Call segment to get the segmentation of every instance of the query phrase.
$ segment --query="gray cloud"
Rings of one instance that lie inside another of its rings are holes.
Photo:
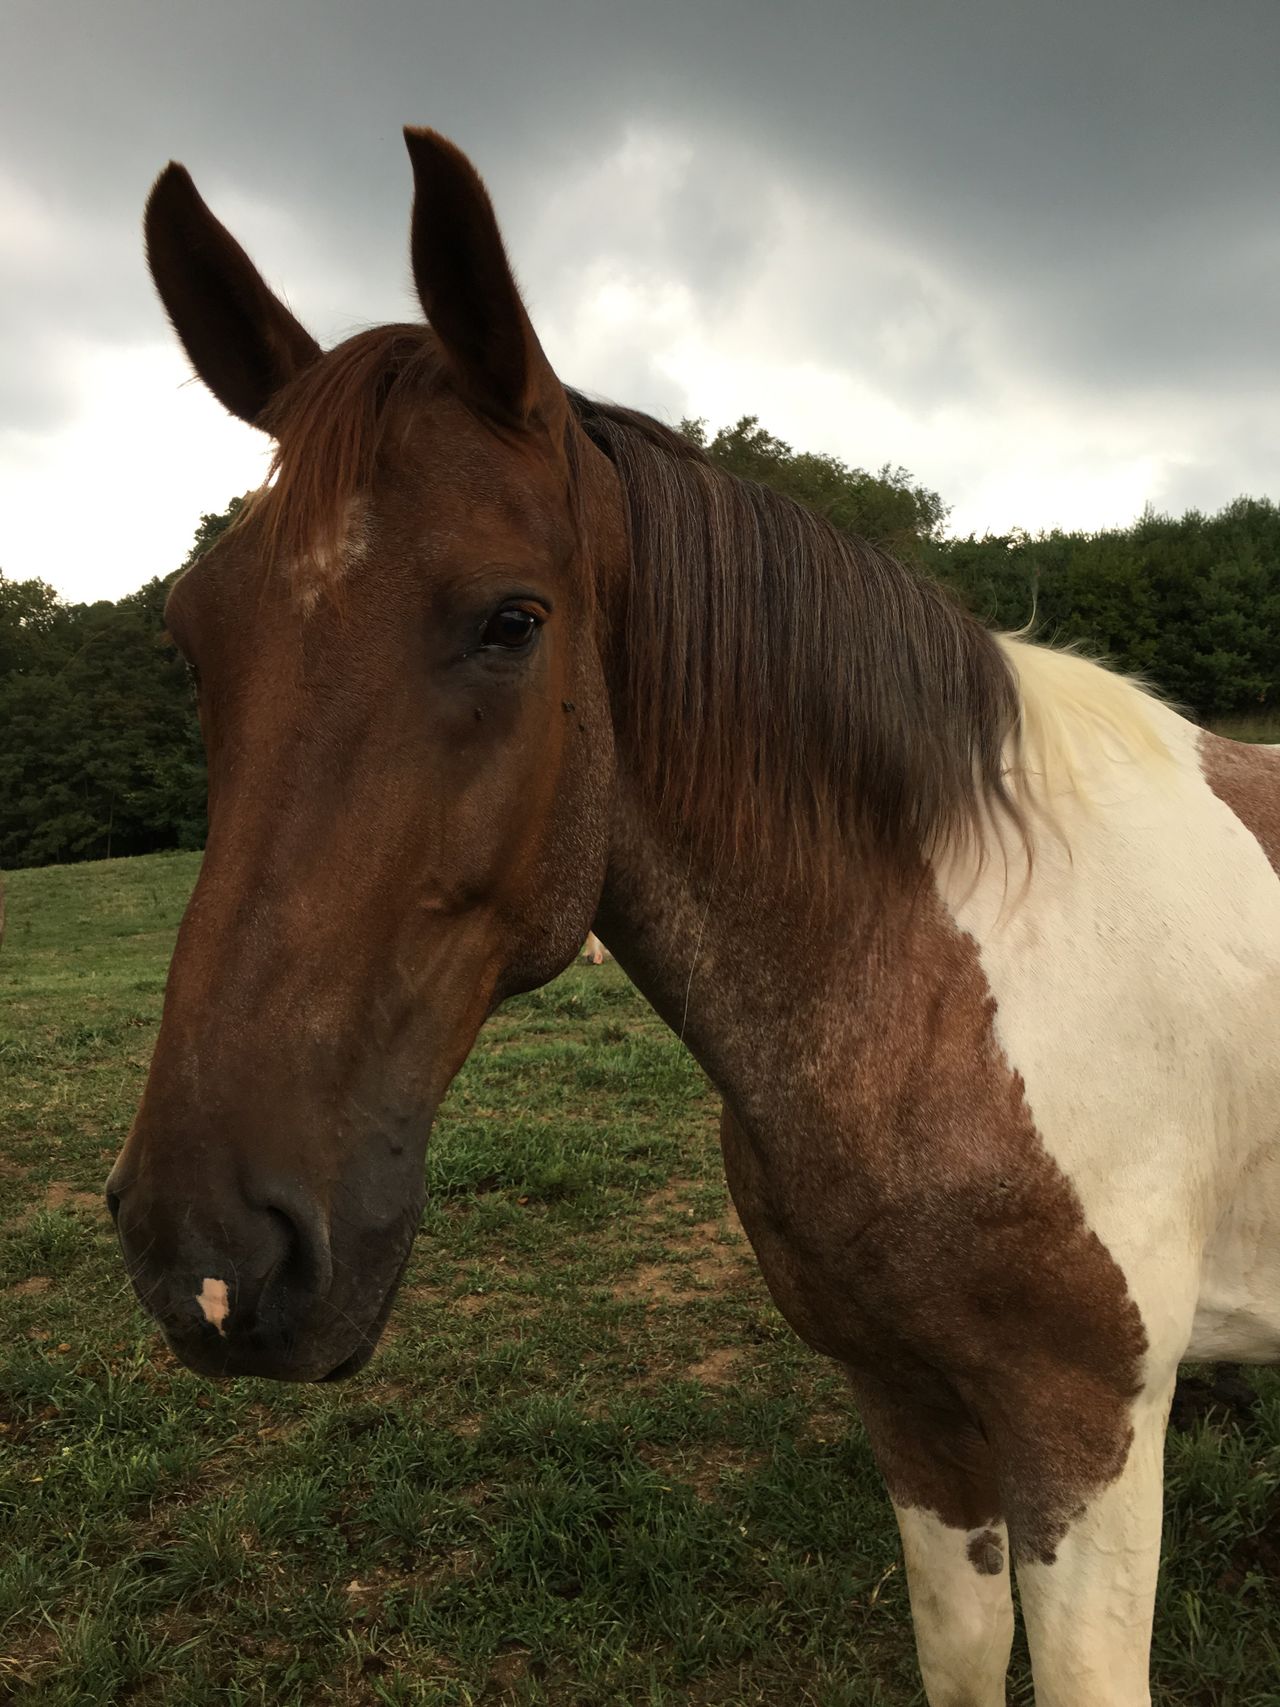
[[[536,316],[558,346],[593,363],[573,380],[672,413],[700,405],[654,349],[582,334],[584,280],[614,275],[634,290],[683,291],[689,316],[705,328],[740,328],[745,354],[813,365],[876,385],[922,421],[946,407],[1005,408],[1011,388],[1057,401],[1067,431],[1076,410],[1148,420],[1164,406],[1176,445],[1214,439],[1182,455],[1179,498],[1215,503],[1269,474],[1280,373],[1280,237],[1274,205],[1280,150],[1274,95],[1280,16],[1273,0],[1129,0],[1050,6],[1019,0],[906,0],[892,7],[804,0],[789,8],[737,0],[650,0],[625,7],[584,0],[430,5],[384,0],[356,9],[330,0],[160,8],[146,0],[65,0],[59,7],[10,0],[0,99],[0,433],[53,433],[73,408],[76,345],[155,342],[163,328],[143,267],[137,221],[150,179],[170,155],[186,160],[204,191],[322,337],[413,310],[405,258],[410,187],[399,125],[432,122],[468,149],[487,176]],[[659,149],[661,172],[620,167],[635,142]]]

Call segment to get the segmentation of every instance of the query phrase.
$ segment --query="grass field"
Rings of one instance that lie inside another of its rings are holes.
[[[1221,720],[1212,725],[1215,733],[1237,741],[1270,744],[1280,744],[1280,720],[1273,711]]]
[[[794,1340],[775,1314],[727,1209],[715,1138],[716,1102],[698,1071],[614,967],[578,969],[496,1015],[451,1094],[431,1142],[429,1207],[388,1340],[368,1371],[336,1389],[201,1383],[165,1354],[126,1286],[99,1192],[138,1097],[154,1033],[173,932],[197,865],[193,856],[164,857],[8,874],[9,924],[0,975],[0,1696],[43,1707],[96,1703],[251,1704],[547,1703],[550,1707],[771,1704],[860,1707],[918,1702],[905,1593],[890,1513],[840,1382]],[[1280,1702],[1280,1378],[1258,1375],[1234,1413],[1211,1408],[1170,1438],[1167,1552],[1157,1638],[1156,1701],[1164,1707],[1276,1707]],[[1021,1657],[1010,1701],[1031,1702]]]

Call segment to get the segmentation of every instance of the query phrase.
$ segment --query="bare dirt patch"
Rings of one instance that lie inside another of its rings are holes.
[[[484,1312],[495,1300],[496,1293],[479,1291],[455,1294],[442,1287],[424,1284],[402,1289],[400,1302],[426,1314],[435,1314],[445,1312],[457,1313],[470,1317]]]
[[[768,1462],[768,1455],[760,1451],[747,1451],[729,1447],[674,1451],[670,1449],[641,1446],[636,1456],[672,1484],[683,1484],[691,1489],[700,1500],[709,1500],[715,1497],[723,1478],[752,1474]]]
[[[729,1381],[742,1356],[740,1348],[722,1348],[711,1353],[687,1370],[688,1377],[706,1386],[722,1386]]]
[[[67,1210],[92,1215],[95,1219],[106,1220],[107,1214],[104,1198],[101,1193],[79,1189],[64,1181],[53,1181],[45,1188],[38,1198],[26,1204],[6,1222],[10,1231],[23,1231],[41,1211],[58,1211]]]
[[[691,1192],[696,1189],[698,1182],[691,1178],[672,1178],[664,1185],[646,1197],[644,1201],[644,1209],[650,1213],[679,1207],[687,1203]]]
[[[503,1691],[513,1690],[519,1685],[529,1672],[530,1664],[530,1655],[522,1650],[497,1656],[491,1665],[489,1681],[490,1687]]]
[[[746,1278],[754,1269],[754,1257],[733,1206],[726,1193],[723,1211],[717,1216],[671,1224],[672,1217],[684,1210],[691,1215],[695,1212],[690,1197],[702,1189],[699,1181],[675,1177],[644,1200],[644,1219],[660,1228],[673,1259],[670,1264],[650,1263],[638,1266],[612,1288],[614,1298],[648,1297],[656,1302],[685,1300],[703,1288]]]
[[[685,1249],[694,1249],[698,1253],[690,1266],[704,1284],[720,1283],[730,1274],[744,1275],[754,1267],[753,1255],[742,1234],[727,1222],[718,1221],[701,1224],[690,1229],[687,1239],[680,1241]]]
[[[637,1266],[610,1289],[613,1297],[621,1299],[644,1298],[655,1303],[678,1301],[690,1295],[690,1288],[685,1284],[683,1271],[677,1266],[664,1263],[649,1263]]]
[[[722,1221],[698,1223],[669,1242],[671,1261],[638,1265],[611,1287],[612,1296],[619,1299],[645,1298],[655,1303],[688,1301],[704,1289],[745,1282],[754,1272],[754,1258],[743,1237]]]
[[[67,1208],[83,1210],[105,1218],[107,1211],[102,1193],[78,1189],[65,1182],[55,1181],[47,1187],[43,1200],[43,1207],[52,1210]]]

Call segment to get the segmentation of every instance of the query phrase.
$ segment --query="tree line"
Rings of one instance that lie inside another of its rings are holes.
[[[711,435],[699,420],[682,426],[718,465],[773,487],[823,514],[836,527],[875,541],[946,583],[982,620],[998,628],[1019,629],[1033,619],[1039,638],[1079,642],[1146,679],[1201,721],[1264,714],[1280,706],[1280,507],[1266,499],[1240,498],[1212,517],[1191,511],[1179,518],[1147,513],[1126,529],[946,538],[946,505],[901,468],[859,469],[823,453],[798,452],[749,417]],[[242,501],[235,498],[224,513],[202,517],[189,557],[177,570],[116,601],[70,604],[42,581],[0,578],[0,868],[201,847],[205,830],[204,762],[189,672],[164,634],[163,609],[169,585],[232,523]]]
[[[189,671],[164,632],[163,609],[170,584],[232,521],[241,501],[236,498],[223,514],[202,517],[188,560],[169,577],[157,578],[115,602],[67,603],[40,580],[14,581],[0,573],[0,869],[203,846],[205,830],[204,756]]]

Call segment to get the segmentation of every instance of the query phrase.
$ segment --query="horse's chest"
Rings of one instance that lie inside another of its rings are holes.
[[[1083,1357],[1122,1390],[1135,1383],[1146,1336],[1121,1272],[1087,1223],[1078,1196],[1041,1141],[1016,1076],[993,1041],[989,1003],[979,1000],[951,1014],[942,995],[913,1012],[895,1015],[896,1045],[885,1036],[872,1051],[847,1051],[845,1075],[775,1079],[773,1088],[727,1110],[722,1135],[729,1187],[773,1295],[792,1326],[810,1345],[850,1365],[940,1373],[963,1382],[1025,1358],[1031,1366],[1054,1342],[1085,1346]],[[958,966],[952,966],[949,992],[964,997]],[[873,1062],[885,1050],[878,1083]]]
[[[927,888],[860,898],[801,968],[779,955],[777,921],[746,909],[725,915],[705,939],[695,915],[674,917],[656,892],[627,954],[656,1005],[691,1045],[726,1097],[725,1164],[735,1201],[778,1305],[803,1338],[846,1363],[897,1361],[951,1371],[1007,1369],[1011,1359],[1043,1357],[1048,1343],[1071,1343],[1116,1391],[1134,1385],[1146,1337],[1123,1275],[1089,1224],[1073,1183],[1047,1149],[998,1033],[996,1000],[975,939]]]

